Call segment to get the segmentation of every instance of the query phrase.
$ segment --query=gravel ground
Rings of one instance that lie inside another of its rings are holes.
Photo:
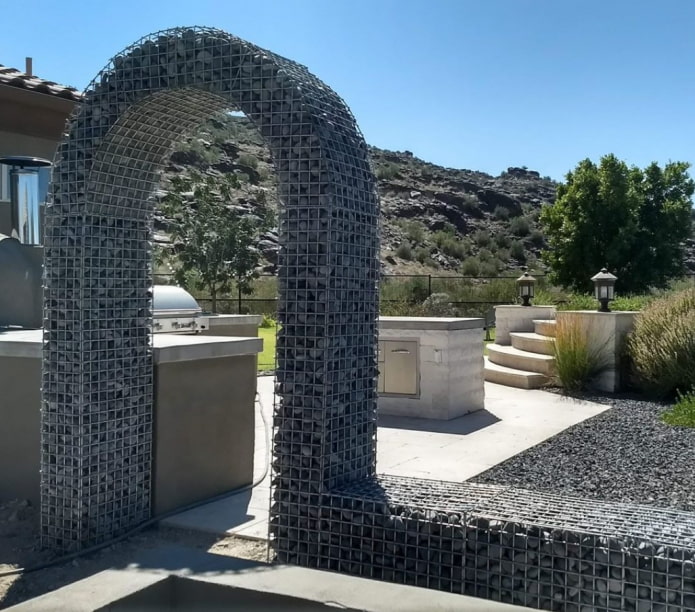
[[[612,408],[597,416],[585,421],[473,478],[473,482],[511,485],[534,490],[602,499],[606,501],[639,503],[695,512],[695,429],[668,426],[660,420],[660,414],[670,406],[628,397],[583,396],[582,399],[610,404]]]

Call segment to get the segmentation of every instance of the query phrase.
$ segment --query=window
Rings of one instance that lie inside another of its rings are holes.
[[[4,164],[0,164],[0,201],[10,201],[10,193],[9,170],[9,166]]]

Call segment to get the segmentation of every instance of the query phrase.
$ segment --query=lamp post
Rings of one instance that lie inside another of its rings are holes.
[[[518,295],[522,301],[522,306],[531,306],[530,300],[534,297],[534,288],[536,281],[536,279],[530,275],[526,268],[524,272],[516,281],[518,289]]]
[[[614,299],[614,287],[617,277],[609,272],[604,266],[600,272],[594,275],[591,279],[594,282],[595,296],[600,303],[599,312],[609,312],[608,303]]]

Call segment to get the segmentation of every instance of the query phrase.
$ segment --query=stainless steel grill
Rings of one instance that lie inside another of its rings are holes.
[[[198,319],[202,311],[193,296],[181,287],[168,285],[156,285],[152,287],[153,301],[153,333],[196,333],[201,329]]]

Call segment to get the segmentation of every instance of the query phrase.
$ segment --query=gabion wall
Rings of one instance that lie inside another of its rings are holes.
[[[303,67],[219,31],[195,28],[164,31],[144,38],[118,56],[93,80],[58,152],[51,203],[46,213],[45,322],[42,424],[42,537],[45,544],[60,550],[79,549],[122,533],[150,516],[152,441],[152,379],[150,282],[152,193],[174,143],[215,111],[240,108],[254,121],[270,146],[278,174],[281,199],[280,318],[274,445],[270,538],[279,561],[478,596],[552,610],[667,611],[695,609],[695,515],[545,495],[508,488],[376,476],[376,357],[378,290],[378,202],[365,144],[345,103]]]
[[[314,495],[332,485],[375,474],[376,341],[378,257],[378,203],[366,145],[343,101],[303,67],[220,31],[196,28],[165,31],[146,37],[116,56],[88,87],[57,154],[51,202],[46,212],[45,329],[42,422],[41,534],[45,544],[61,550],[88,546],[119,534],[150,517],[152,442],[152,376],[150,287],[152,194],[175,142],[217,110],[239,109],[252,119],[268,143],[278,173],[281,208],[280,288],[282,332],[278,340],[279,382],[284,407],[277,419],[279,461],[275,463],[276,485],[282,490]]]

